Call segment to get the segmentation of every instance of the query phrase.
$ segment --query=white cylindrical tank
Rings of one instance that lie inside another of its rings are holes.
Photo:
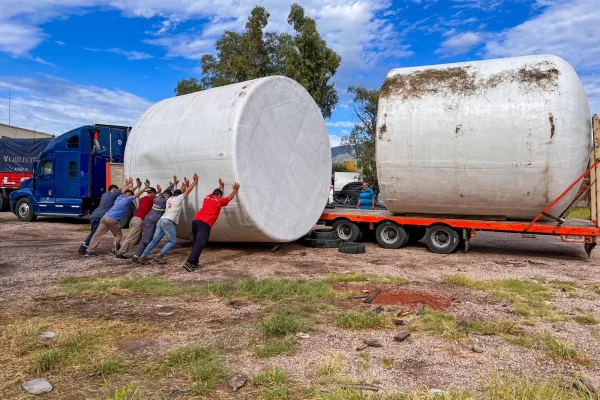
[[[555,56],[533,56],[391,70],[381,90],[378,112],[376,155],[379,185],[386,208],[396,214],[444,214],[506,217],[510,219],[532,219],[557,197],[587,169],[591,140],[591,119],[587,97],[577,74],[567,62]],[[558,214],[571,202],[577,192],[577,187],[550,211]]]
[[[218,187],[218,178],[225,180],[225,195],[229,195],[236,180],[242,185],[239,194],[223,211],[211,234],[211,241],[234,242],[284,242],[296,240],[308,232],[317,221],[327,203],[331,178],[331,155],[329,139],[325,123],[319,108],[307,91],[293,80],[278,76],[258,79],[164,100],[150,107],[138,120],[129,136],[125,156],[125,171],[128,176],[150,179],[152,186],[159,184],[164,188],[175,173],[180,179],[198,173],[200,179],[197,187],[185,201],[178,227],[178,237],[191,239],[191,224],[205,197]]]

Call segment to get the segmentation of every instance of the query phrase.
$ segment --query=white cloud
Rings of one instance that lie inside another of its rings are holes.
[[[353,128],[356,124],[355,122],[349,121],[340,121],[332,122],[330,121],[326,123],[326,125],[331,127],[335,127],[339,128],[340,127],[349,128]]]
[[[199,62],[201,55],[212,52],[214,41],[212,40],[198,38],[188,34],[182,34],[178,35],[173,35],[161,38],[145,40],[145,43],[165,47],[167,50],[167,58],[180,57],[188,59],[198,60]]]
[[[135,51],[129,51],[118,48],[101,49],[89,48],[84,48],[85,50],[93,52],[107,52],[121,55],[125,56],[128,60],[141,60],[154,58],[154,56],[146,53]]]
[[[29,26],[15,23],[2,21],[0,16],[0,51],[8,53],[14,56],[24,56],[31,50],[37,47],[42,40],[43,34],[41,30],[33,26]]]
[[[65,46],[66,44],[64,42],[60,41],[55,41],[55,43],[61,46]]]
[[[600,67],[600,37],[598,33],[597,25],[600,20],[600,7],[598,7],[598,0],[558,0],[550,1],[542,0],[537,5],[542,8],[540,14],[515,27],[500,33],[486,45],[486,54],[490,57],[504,57],[547,53],[559,56],[565,59],[579,70],[589,70]]]
[[[32,78],[0,77],[0,120],[8,121],[8,87],[11,87],[11,123],[18,126],[54,134],[60,134],[80,125],[95,123],[100,123],[131,126],[137,119],[151,104],[147,101],[135,95],[119,89],[109,89],[88,85],[83,85],[48,75]]]
[[[442,43],[440,47],[435,53],[440,54],[443,56],[454,56],[466,53],[483,42],[483,38],[481,34],[476,32],[463,32],[450,37]]]
[[[330,134],[329,136],[331,147],[336,147],[341,145],[341,137],[334,135]]]
[[[33,60],[39,63],[47,66],[56,67],[56,65],[45,60],[40,57],[37,57]]]

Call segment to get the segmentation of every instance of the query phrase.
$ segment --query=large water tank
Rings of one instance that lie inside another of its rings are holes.
[[[225,181],[225,195],[229,194],[233,183],[238,180],[241,185],[238,197],[222,210],[221,216],[211,233],[211,241],[248,242],[285,242],[295,240],[307,233],[317,221],[328,200],[331,169],[331,155],[329,139],[325,123],[319,108],[307,91],[293,80],[283,77],[268,77],[167,99],[151,106],[138,120],[129,136],[125,156],[125,171],[128,176],[150,179],[152,185],[160,184],[164,188],[175,173],[180,178],[198,173],[200,179],[198,185],[185,202],[178,228],[178,237],[191,239],[191,223],[204,198],[217,187],[219,177]]]
[[[381,90],[378,113],[376,154],[379,184],[385,205],[392,212],[398,214],[444,214],[506,217],[510,219],[529,219],[535,217],[587,169],[591,140],[591,118],[586,94],[576,73],[568,63],[554,55],[533,56],[410,68],[394,69],[389,73]],[[559,213],[571,202],[577,192],[577,187],[554,207],[552,212]]]

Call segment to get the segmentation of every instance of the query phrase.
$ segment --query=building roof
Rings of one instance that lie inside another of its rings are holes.
[[[4,124],[0,123],[0,128],[4,128],[13,129],[21,131],[29,132],[35,135],[39,135],[42,137],[56,137],[56,135],[52,135],[47,133],[36,131],[20,127]]]

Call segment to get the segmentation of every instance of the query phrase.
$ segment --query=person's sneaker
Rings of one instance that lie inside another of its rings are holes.
[[[142,265],[146,265],[148,264],[148,260],[147,256],[141,256],[140,258],[139,256],[138,262],[142,264]]]
[[[86,253],[86,248],[79,248],[78,250],[78,254],[81,255],[85,255]]]
[[[183,268],[189,272],[193,272],[195,270],[195,266],[188,262],[186,262],[183,266]]]
[[[115,259],[124,260],[128,260],[128,258],[123,255],[117,253],[115,256]]]
[[[88,251],[85,253],[85,257],[93,257],[97,256],[97,253],[89,251]]]
[[[159,264],[164,265],[165,263],[164,256],[159,254],[154,257],[154,261],[155,261]]]
[[[116,246],[116,250],[118,253],[119,249],[120,251],[121,245],[119,242]]]
[[[118,255],[117,254],[117,251],[116,253],[115,249],[111,249],[109,252],[109,255],[114,256]]]
[[[140,262],[139,260],[139,256],[135,255],[131,258],[130,262],[136,264]]]

